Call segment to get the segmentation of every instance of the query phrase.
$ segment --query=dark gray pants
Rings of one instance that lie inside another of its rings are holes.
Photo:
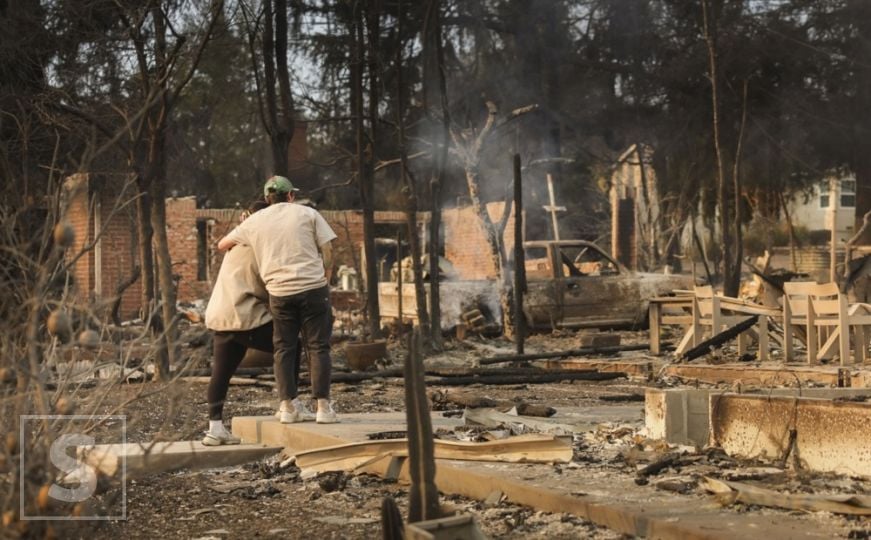
[[[297,384],[298,368],[295,360],[299,342],[299,334],[302,329],[308,358],[313,398],[329,399],[331,372],[330,341],[332,326],[332,316],[329,298],[329,288],[326,286],[289,296],[279,297],[270,295],[269,304],[273,319],[273,335],[275,372],[280,400],[292,399],[298,396]]]
[[[242,331],[215,331],[213,338],[213,354],[211,379],[207,391],[210,420],[221,420],[230,380],[245,356],[246,351],[253,348],[261,351],[273,353],[274,349],[273,342],[273,324],[270,322],[253,329]]]

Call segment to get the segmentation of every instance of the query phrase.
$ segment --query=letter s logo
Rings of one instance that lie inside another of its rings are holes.
[[[70,447],[92,445],[96,442],[93,437],[78,433],[62,434],[53,442],[50,449],[50,460],[55,467],[65,472],[67,477],[80,483],[76,488],[65,488],[53,483],[48,492],[49,496],[57,500],[67,502],[80,502],[92,496],[97,486],[97,476],[94,468],[67,455],[66,450]]]

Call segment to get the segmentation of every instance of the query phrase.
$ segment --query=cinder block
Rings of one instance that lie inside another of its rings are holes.
[[[713,393],[723,393],[723,391],[704,389],[647,389],[645,396],[645,424],[650,438],[662,439],[671,444],[685,444],[703,447],[709,439],[709,396]]]

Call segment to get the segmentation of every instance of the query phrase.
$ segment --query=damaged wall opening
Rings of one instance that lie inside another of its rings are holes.
[[[205,219],[197,219],[196,223],[197,239],[197,281],[211,281],[210,262],[212,258],[209,243],[211,224],[211,220]]]

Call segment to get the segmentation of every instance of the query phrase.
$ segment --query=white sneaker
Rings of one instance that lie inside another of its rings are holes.
[[[332,402],[328,400],[322,400],[318,399],[318,409],[316,415],[316,422],[320,424],[330,424],[339,422],[337,415],[332,406]]]
[[[232,435],[230,432],[226,431],[215,433],[209,431],[205,432],[205,436],[202,440],[202,445],[207,446],[236,445],[241,444],[241,439]]]
[[[279,410],[276,415],[281,423],[288,424],[293,423],[297,423],[303,421],[299,414],[296,410],[291,411],[285,410]]]
[[[315,414],[309,408],[301,399],[297,397],[291,402],[295,410],[298,414],[301,421],[314,421],[316,418]]]

